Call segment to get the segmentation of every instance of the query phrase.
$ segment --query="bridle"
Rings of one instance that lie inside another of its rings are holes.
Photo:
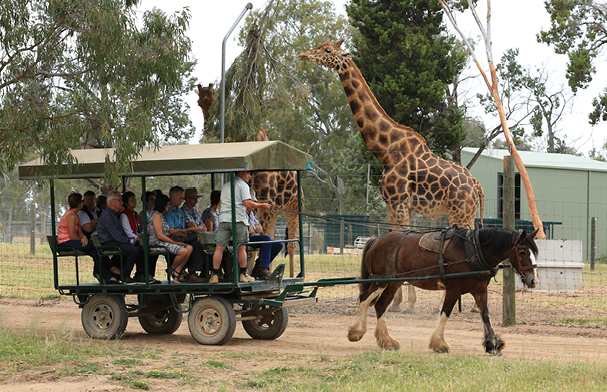
[[[517,243],[514,247],[516,253],[516,257],[518,266],[516,268],[519,272],[520,273],[537,268],[537,264],[532,264],[527,266],[523,266],[522,263],[523,254],[525,254],[530,249],[527,247],[522,247]]]

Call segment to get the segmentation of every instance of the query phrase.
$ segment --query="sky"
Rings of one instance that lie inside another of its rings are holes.
[[[536,35],[542,28],[547,29],[550,24],[549,17],[543,6],[543,1],[510,0],[492,2],[491,32],[493,60],[495,64],[499,63],[502,55],[508,48],[519,48],[519,63],[527,68],[547,64],[556,84],[566,84],[565,75],[566,57],[553,53],[553,48],[536,42]],[[191,14],[189,36],[192,40],[193,52],[198,61],[194,75],[203,86],[214,83],[218,89],[221,72],[223,39],[250,1],[254,10],[263,8],[267,1],[219,0],[191,1],[187,0],[142,0],[138,8],[140,12],[156,7],[170,14],[189,6]],[[587,116],[591,109],[592,98],[602,91],[607,84],[607,69],[598,65],[598,73],[588,89],[579,92],[575,98],[573,109],[566,115],[566,119],[558,126],[561,130],[558,135],[566,135],[567,144],[572,145],[585,155],[594,147],[600,148],[607,140],[607,124],[603,123],[593,127],[588,123]],[[190,106],[190,116],[197,131],[196,135],[189,143],[198,143],[204,122],[202,113],[196,102],[199,96],[192,91],[185,99]],[[239,29],[244,25],[245,15],[228,39],[226,45],[226,71],[241,49],[236,43]],[[469,13],[457,16],[460,27],[469,38],[481,37],[478,28]],[[477,77],[469,82],[470,97],[474,97],[477,92],[486,93],[487,89],[475,67],[467,71],[467,75]],[[492,128],[500,122],[496,117],[486,116],[480,107],[469,108],[469,114],[483,119],[486,126]],[[483,44],[479,44],[475,54],[487,73],[487,59]],[[479,16],[486,28],[486,1],[480,0],[478,11]],[[333,0],[336,11],[345,14],[344,5],[348,0]],[[474,98],[470,101],[478,104]]]

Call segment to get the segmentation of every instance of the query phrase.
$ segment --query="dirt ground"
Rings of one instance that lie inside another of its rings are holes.
[[[159,358],[145,361],[146,369],[159,369],[175,354],[186,360],[216,353],[245,354],[223,357],[223,361],[229,360],[230,372],[260,371],[267,368],[285,365],[285,359],[290,366],[311,365],[318,356],[347,356],[377,349],[373,335],[376,317],[369,313],[369,330],[361,342],[351,343],[346,337],[348,327],[355,320],[356,300],[327,301],[311,307],[294,308],[290,310],[288,327],[283,335],[275,341],[252,340],[239,324],[233,338],[224,346],[200,346],[189,334],[186,317],[178,331],[172,335],[149,335],[144,332],[136,318],[130,318],[126,333],[120,341],[109,341],[108,344],[130,347],[143,346],[154,349],[161,349]],[[507,342],[503,358],[556,359],[566,361],[583,359],[596,360],[607,360],[607,325],[575,326],[559,325],[523,313],[519,324],[509,327],[503,327],[494,321],[495,330]],[[62,300],[37,300],[0,298],[0,316],[3,326],[15,331],[23,331],[35,324],[37,331],[52,333],[62,330],[73,334],[76,339],[89,339],[81,327],[80,310],[73,302]],[[57,369],[67,365],[59,364],[55,367],[18,372],[12,371],[13,375],[0,375],[0,391],[26,391],[65,392],[74,391],[122,391],[131,390],[118,381],[110,380],[108,376],[86,375],[75,377],[60,376]],[[415,314],[390,313],[387,320],[389,331],[401,344],[401,349],[432,355],[426,346],[437,321],[437,316],[430,305],[420,303]],[[445,337],[454,353],[484,356],[480,342],[482,335],[482,325],[478,315],[466,310],[453,314],[446,327]],[[174,390],[174,380],[160,380],[152,382],[150,389],[156,391]],[[16,365],[0,359],[0,374],[8,374]],[[264,361],[251,361],[247,354],[259,356]],[[99,358],[101,362],[111,366],[112,358]],[[211,368],[210,375],[218,372]]]

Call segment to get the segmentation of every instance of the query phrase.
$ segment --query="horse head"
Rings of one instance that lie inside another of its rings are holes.
[[[539,282],[536,271],[537,265],[534,263],[538,253],[538,248],[534,241],[534,239],[538,231],[537,229],[529,235],[524,229],[516,238],[513,249],[515,254],[510,257],[510,261],[515,270],[521,277],[523,284],[530,288],[535,288]]]

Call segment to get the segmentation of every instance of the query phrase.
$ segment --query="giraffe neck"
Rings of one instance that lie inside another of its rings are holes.
[[[367,84],[359,69],[351,59],[347,59],[342,67],[339,67],[338,72],[358,129],[368,149],[384,164],[393,162],[394,152],[405,154],[410,153],[415,154],[419,149],[428,150],[424,138],[409,127],[400,125],[390,118],[381,106]]]

